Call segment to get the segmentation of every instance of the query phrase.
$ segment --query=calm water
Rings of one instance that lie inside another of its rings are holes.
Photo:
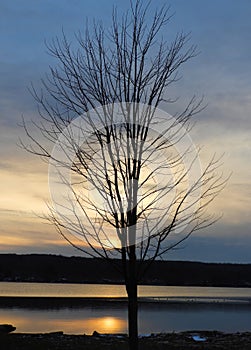
[[[10,323],[16,326],[18,332],[46,332],[62,330],[66,333],[90,334],[95,330],[105,333],[127,332],[127,314],[126,305],[122,303],[92,302],[81,305],[77,305],[72,302],[56,305],[43,303],[42,305],[24,305],[21,300],[17,303],[5,305],[1,303],[0,310],[0,323]],[[251,304],[223,305],[215,303],[211,304],[194,304],[190,303],[164,304],[153,303],[155,304],[141,304],[139,312],[139,332],[143,334],[151,332],[162,332],[201,329],[229,331],[231,332],[251,330]],[[74,297],[95,297],[122,297],[126,296],[124,287],[111,285],[43,284],[33,283],[15,283],[5,282],[0,284],[0,296],[43,296]],[[158,297],[184,297],[237,298],[251,298],[251,289],[223,288],[142,286],[139,289],[139,295],[143,297],[151,296]]]
[[[4,282],[0,282],[0,296],[18,296],[63,297],[126,297],[125,287],[121,285],[83,284],[75,284],[43,283],[26,283]],[[144,297],[211,297],[215,298],[220,297],[224,297],[228,298],[233,297],[242,297],[251,298],[251,288],[228,288],[206,287],[191,287],[169,286],[139,286],[139,296]]]

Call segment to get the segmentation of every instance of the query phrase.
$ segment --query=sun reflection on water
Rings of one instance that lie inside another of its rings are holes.
[[[34,311],[27,314],[22,311],[22,309],[14,309],[12,310],[1,310],[0,323],[8,323],[13,325],[17,328],[17,332],[23,332],[36,333],[43,332],[62,331],[67,334],[91,334],[95,331],[102,333],[127,333],[127,324],[126,320],[118,316],[100,316],[92,317],[90,314],[87,318],[83,311],[82,317],[80,312],[74,315],[68,314],[66,310],[60,312],[54,311],[43,312],[39,311]]]
[[[126,321],[121,318],[108,316],[107,317],[91,318],[86,320],[85,323],[85,329],[87,329],[88,328],[92,333],[94,329],[95,330],[101,333],[126,333],[126,329],[127,325]]]

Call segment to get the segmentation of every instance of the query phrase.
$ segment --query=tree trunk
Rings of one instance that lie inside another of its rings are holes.
[[[136,263],[135,246],[132,247],[130,247],[129,261],[128,278],[127,290],[128,298],[128,322],[129,342],[129,350],[138,350],[138,303],[137,286]]]
[[[138,350],[138,311],[137,290],[137,284],[135,283],[129,287],[128,300],[128,321],[129,341],[129,349],[132,350]]]

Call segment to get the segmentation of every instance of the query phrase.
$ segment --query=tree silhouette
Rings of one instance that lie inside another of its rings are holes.
[[[136,0],[121,18],[114,9],[111,29],[105,30],[101,24],[95,22],[91,27],[87,25],[85,33],[76,34],[76,47],[69,43],[63,32],[62,39],[56,38],[47,48],[59,63],[42,82],[43,90],[40,94],[32,86],[32,93],[39,106],[39,121],[32,123],[41,136],[32,132],[25,121],[23,125],[30,142],[21,144],[26,150],[49,161],[50,186],[53,203],[47,218],[70,244],[87,254],[104,258],[114,264],[114,257],[121,257],[120,270],[123,276],[128,296],[128,325],[130,349],[138,349],[137,302],[137,285],[145,271],[145,261],[149,262],[147,266],[186,239],[195,231],[213,223],[216,219],[204,211],[226,183],[216,171],[221,161],[213,156],[205,168],[201,169],[198,157],[199,150],[195,148],[189,136],[191,117],[203,110],[202,99],[192,98],[182,112],[173,117],[159,108],[178,101],[169,97],[168,88],[179,79],[178,70],[182,65],[196,55],[196,48],[189,45],[189,35],[180,33],[169,43],[160,34],[170,20],[169,9],[165,6],[150,14],[150,4],[145,6],[141,0]]]

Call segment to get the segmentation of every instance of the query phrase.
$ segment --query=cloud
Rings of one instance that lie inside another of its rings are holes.
[[[250,224],[226,225],[220,222],[207,229],[196,232],[180,246],[176,250],[168,252],[165,257],[167,259],[214,262],[223,262],[250,263],[251,237],[249,232]]]

